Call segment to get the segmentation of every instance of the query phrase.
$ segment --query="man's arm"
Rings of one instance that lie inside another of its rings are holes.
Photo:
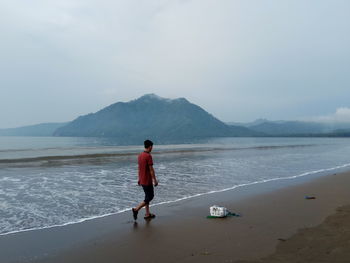
[[[140,175],[139,177],[140,173],[140,167],[138,167],[138,185],[142,185],[140,183]]]
[[[156,178],[154,169],[152,165],[149,165],[150,172],[151,176],[154,186],[157,186],[158,184],[158,182]]]

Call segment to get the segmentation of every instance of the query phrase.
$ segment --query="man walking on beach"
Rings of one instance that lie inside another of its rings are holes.
[[[151,152],[153,148],[153,142],[147,139],[144,143],[144,148],[145,148],[144,152],[140,153],[138,157],[138,184],[142,186],[145,194],[145,200],[139,204],[136,208],[132,208],[133,216],[134,220],[137,220],[138,212],[144,206],[146,211],[144,219],[151,219],[155,217],[155,215],[150,213],[149,206],[150,201],[153,199],[154,195],[153,183],[156,187],[158,184],[153,167],[153,161],[152,157]]]

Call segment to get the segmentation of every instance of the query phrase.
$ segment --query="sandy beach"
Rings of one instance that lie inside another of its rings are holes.
[[[136,224],[132,218],[131,211],[67,226],[12,234],[0,237],[0,245],[1,249],[0,262],[130,262],[350,262],[349,248],[350,216],[350,193],[350,172],[317,177],[311,176],[289,180],[275,181],[238,188],[230,191],[202,196],[174,203],[152,207],[152,211],[158,216],[151,221],[145,221],[141,213]],[[222,219],[207,219],[209,207],[215,204],[227,207],[230,211],[239,214],[239,217],[229,217]],[[306,199],[305,196],[312,196],[316,199]]]
[[[246,261],[238,261],[236,262],[244,263],[291,262],[349,262],[350,256],[350,206],[346,205],[338,208],[334,214],[326,218],[326,220],[316,227],[301,229],[291,237],[285,240],[280,238],[281,243],[277,247],[276,252],[273,254],[258,260]]]

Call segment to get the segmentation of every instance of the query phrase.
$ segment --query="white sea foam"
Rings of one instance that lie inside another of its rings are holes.
[[[143,199],[143,194],[137,186],[137,165],[135,159],[120,157],[108,159],[106,163],[100,155],[91,158],[90,151],[99,152],[115,151],[116,149],[99,146],[86,149],[80,147],[71,149],[77,154],[87,154],[88,162],[86,158],[62,162],[55,158],[43,158],[38,165],[14,165],[2,162],[0,172],[0,223],[1,235],[69,225],[128,211],[135,201]],[[204,195],[231,190],[240,187],[277,180],[283,180],[320,173],[328,173],[333,170],[347,169],[350,155],[350,144],[348,140],[287,138],[255,138],[249,139],[231,138],[220,140],[215,144],[163,146],[159,147],[162,154],[154,154],[156,172],[161,185],[157,190],[157,205],[175,202]],[[55,141],[55,152],[65,156],[70,146],[66,143],[61,150]],[[137,148],[127,147],[123,148],[117,147],[118,152],[130,153]],[[299,147],[310,144],[315,147]],[[48,145],[46,141],[40,145]],[[322,169],[319,167],[332,167]]]
[[[185,196],[174,200],[164,201],[151,205],[152,206],[157,206],[174,203],[202,196],[233,190],[242,187],[250,186],[258,184],[261,184],[274,181],[283,180],[290,180],[310,175],[325,173],[332,171],[344,169],[350,167],[350,162],[345,164],[340,165],[333,167],[327,168],[304,172],[296,175],[285,177],[279,177],[267,179],[246,183],[234,185],[231,187],[215,190],[205,192],[192,195]],[[88,217],[83,218],[68,222],[60,224],[48,225],[50,226],[37,227],[26,229],[17,230],[9,231],[4,233],[0,233],[0,236],[2,236],[24,232],[55,228],[56,227],[63,227],[69,225],[81,223],[88,221],[106,217],[130,211],[132,207],[128,207],[115,212],[107,213],[100,215]]]
[[[218,190],[201,193],[194,195],[190,196],[186,196],[175,200],[162,202],[152,205],[154,206],[173,203],[193,198],[211,194],[219,193],[236,189],[240,187],[252,186],[253,185],[271,182],[273,181],[286,180],[296,179],[297,178],[306,176],[325,172],[332,171],[345,168],[350,167],[350,163],[348,163],[339,166],[311,171],[296,175],[287,177],[282,177],[267,179],[259,181],[255,181],[253,182],[235,185],[234,186]]]

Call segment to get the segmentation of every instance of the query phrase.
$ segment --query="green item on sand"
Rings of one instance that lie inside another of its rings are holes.
[[[221,217],[208,215],[206,218],[210,219],[215,218],[223,218],[235,216],[236,217],[240,217],[240,215],[238,214],[229,212],[225,217]]]

